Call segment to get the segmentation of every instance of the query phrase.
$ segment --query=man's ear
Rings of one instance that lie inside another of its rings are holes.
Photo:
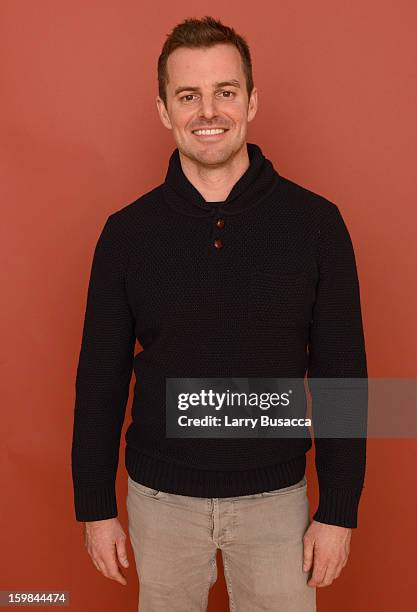
[[[157,96],[156,101],[158,111],[161,121],[166,128],[168,129],[172,129],[172,127],[169,116],[164,103],[160,96]]]
[[[258,91],[256,87],[253,87],[249,100],[248,105],[248,114],[247,121],[249,122],[253,120],[256,114],[258,106]]]

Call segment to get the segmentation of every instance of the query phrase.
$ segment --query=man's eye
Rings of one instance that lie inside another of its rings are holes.
[[[221,93],[223,98],[224,97],[227,99],[233,97],[234,94],[235,93],[229,90],[223,90]],[[189,102],[187,101],[192,101],[189,99],[191,98],[195,95],[191,94],[188,94],[183,96],[179,99]],[[230,94],[232,95],[223,96],[226,92],[226,94]],[[188,100],[187,99],[188,97]]]
[[[195,94],[187,94],[181,97],[180,98],[181,101],[189,102],[193,101],[189,98],[197,97],[193,95]]]

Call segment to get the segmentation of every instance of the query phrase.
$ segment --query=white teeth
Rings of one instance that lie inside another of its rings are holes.
[[[212,130],[198,130],[194,132],[197,135],[211,135],[220,134],[224,132],[226,130],[222,129],[214,129]]]

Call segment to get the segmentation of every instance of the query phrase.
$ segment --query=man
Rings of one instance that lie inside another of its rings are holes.
[[[109,216],[99,238],[93,258],[77,377],[72,459],[76,519],[85,523],[85,542],[96,568],[109,578],[127,584],[120,567],[127,567],[126,535],[118,520],[115,487],[120,438],[133,366],[136,378],[131,423],[126,434],[129,530],[140,582],[140,611],[205,611],[210,588],[216,579],[216,551],[221,548],[231,609],[242,611],[271,610],[305,612],[315,610],[315,588],[330,585],[346,564],[365,474],[365,438],[315,438],[317,470],[320,490],[319,506],[310,523],[305,465],[312,438],[170,438],[165,434],[166,382],[168,378],[231,377],[293,377],[368,378],[355,258],[348,231],[337,205],[280,175],[257,145],[246,142],[248,124],[257,113],[258,93],[253,84],[249,47],[234,30],[209,17],[184,20],[168,37],[158,62],[159,92],[157,107],[162,124],[171,131],[177,146],[170,159],[164,183]],[[367,414],[344,402],[343,416]],[[325,418],[313,394],[313,409],[318,423]],[[144,349],[133,357],[136,337]]]

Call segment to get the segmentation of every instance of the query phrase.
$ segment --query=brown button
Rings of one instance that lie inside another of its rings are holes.
[[[218,218],[216,224],[218,228],[223,228],[225,224],[225,222],[223,218],[219,218],[219,220]]]
[[[220,239],[215,239],[214,242],[214,246],[219,249],[220,248],[223,246],[222,240]]]

